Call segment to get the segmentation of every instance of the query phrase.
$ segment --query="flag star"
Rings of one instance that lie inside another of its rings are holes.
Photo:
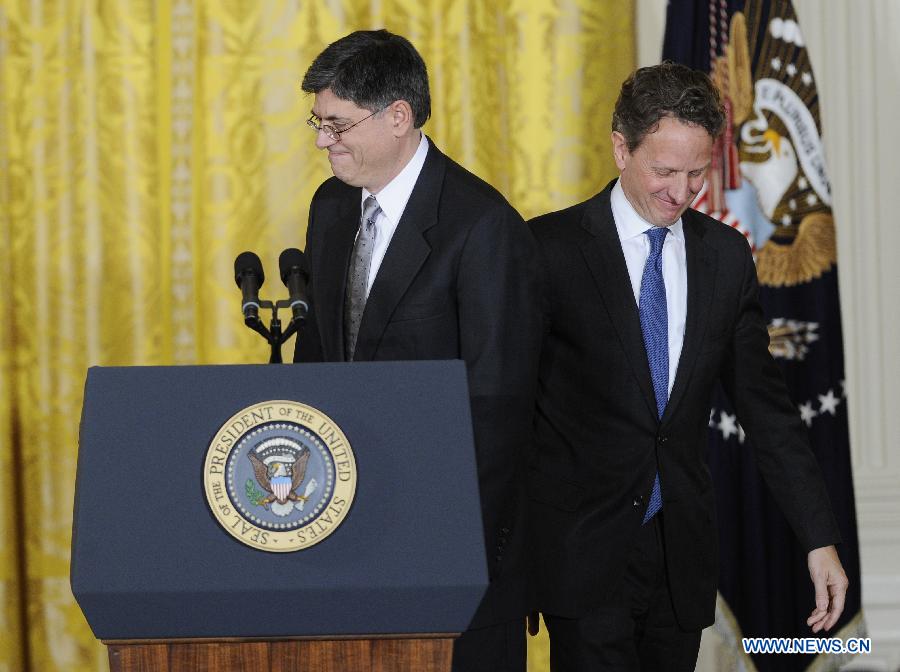
[[[812,420],[819,414],[812,408],[812,402],[807,402],[800,405],[799,408],[801,419],[809,428],[812,424]]]
[[[845,398],[847,397],[846,388],[846,380],[842,380],[840,381],[841,389],[841,395],[844,399]]]
[[[782,226],[787,226],[791,225],[792,221],[792,219],[790,215],[786,213],[782,216],[781,221]]]
[[[797,73],[797,69],[795,65],[796,64],[790,63],[786,66],[786,71],[788,75],[792,77]]]
[[[801,189],[806,189],[808,186],[808,182],[805,177],[800,177],[798,180],[798,187]]]
[[[713,418],[715,413],[715,409],[713,407],[710,411],[708,426],[709,428],[713,428],[716,426]]]
[[[806,201],[807,205],[812,206],[816,204],[818,200],[815,194],[811,193],[807,196]]]
[[[812,84],[812,74],[808,71],[802,72],[801,78],[804,85],[809,86]]]
[[[796,200],[792,198],[789,202],[789,206],[791,210],[796,210],[797,204]]]
[[[738,429],[738,437],[739,443],[743,444],[745,440],[746,436],[742,426],[739,423],[737,427]]]
[[[839,397],[834,397],[833,390],[829,389],[826,395],[817,395],[820,403],[820,413],[823,414],[827,412],[832,415],[836,415],[836,408],[840,401]]]
[[[775,70],[780,70],[782,65],[782,62],[780,58],[776,57],[771,60],[771,67]]]
[[[732,434],[737,434],[738,430],[736,420],[736,416],[725,413],[723,410],[720,415],[720,421],[718,424],[718,428],[721,432],[724,440],[728,440]]]

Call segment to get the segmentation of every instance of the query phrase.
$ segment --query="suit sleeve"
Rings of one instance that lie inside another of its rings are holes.
[[[524,465],[530,451],[532,419],[541,336],[540,299],[538,295],[536,243],[529,229],[514,210],[505,204],[480,219],[472,228],[463,248],[457,280],[460,350],[467,367],[488,556],[493,575],[496,570],[494,559],[500,560],[506,537],[515,533],[512,528],[521,525]]]
[[[740,304],[732,342],[723,368],[722,383],[752,444],[758,466],[780,508],[806,551],[840,542],[840,536],[819,465],[808,444],[808,438],[797,409],[792,401],[780,370],[769,352],[769,337],[761,306],[758,301],[758,282],[752,258],[748,249],[744,255]]]
[[[304,362],[324,362],[320,336],[317,324],[315,305],[315,273],[319,267],[316,256],[318,252],[315,225],[316,196],[311,200],[307,231],[307,236],[304,256],[306,261],[309,276],[307,284],[308,313],[304,324],[295,337],[295,345],[293,361],[297,363]]]

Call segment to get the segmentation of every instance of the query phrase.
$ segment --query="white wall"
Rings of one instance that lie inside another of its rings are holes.
[[[842,305],[852,455],[861,550],[863,605],[873,643],[873,655],[850,666],[884,671],[900,669],[900,437],[900,112],[900,3],[895,0],[793,0],[811,58],[818,87],[838,235],[839,276]],[[638,61],[641,66],[657,62],[660,58],[666,0],[637,0]],[[708,669],[723,669],[719,660]]]

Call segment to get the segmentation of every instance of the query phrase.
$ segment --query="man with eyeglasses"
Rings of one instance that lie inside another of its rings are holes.
[[[310,317],[294,354],[296,362],[443,359],[463,359],[467,366],[490,586],[468,630],[454,644],[453,671],[525,671],[525,587],[523,467],[529,445],[541,330],[534,241],[524,221],[497,191],[444,155],[420,130],[430,114],[430,95],[425,64],[408,40],[383,30],[354,32],[327,47],[307,70],[301,88],[315,97],[308,124],[316,133],[316,147],[327,151],[334,177],[321,184],[311,202],[306,247],[309,270]]]

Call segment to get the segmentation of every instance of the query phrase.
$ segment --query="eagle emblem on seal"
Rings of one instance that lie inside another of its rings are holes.
[[[270,510],[276,515],[282,517],[288,516],[294,508],[302,512],[305,504],[318,487],[316,479],[310,479],[301,495],[296,492],[304,483],[310,452],[308,448],[283,437],[265,440],[247,454],[252,466],[256,481],[267,494],[256,500],[254,504]]]

